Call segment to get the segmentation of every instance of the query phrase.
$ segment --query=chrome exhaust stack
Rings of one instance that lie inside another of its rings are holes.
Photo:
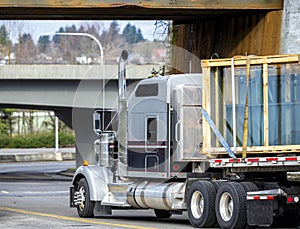
[[[118,66],[118,88],[119,104],[120,102],[121,101],[126,100],[126,61],[128,57],[128,53],[127,50],[123,50],[120,56]]]
[[[128,119],[127,110],[128,104],[127,106],[126,89],[126,61],[128,57],[128,52],[124,49],[121,54],[119,59],[118,72],[118,127],[118,151],[119,155],[118,172],[118,176],[126,176],[127,174],[127,133]]]

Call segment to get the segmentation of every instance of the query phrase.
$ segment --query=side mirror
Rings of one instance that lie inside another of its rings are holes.
[[[93,123],[94,131],[96,134],[100,134],[102,132],[101,127],[101,121],[100,112],[99,114],[96,110],[93,115]]]

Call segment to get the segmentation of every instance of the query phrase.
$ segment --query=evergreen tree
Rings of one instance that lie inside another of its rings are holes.
[[[117,22],[118,21],[113,21],[110,25],[108,33],[109,33],[111,37],[113,37],[118,36],[120,31],[119,26]]]
[[[21,37],[20,43],[23,44],[27,43],[25,42],[30,42],[32,39],[31,35],[29,34],[31,33],[24,33]]]
[[[13,117],[13,112],[16,110],[12,109],[4,108],[5,109],[0,109],[0,136],[7,135],[5,136],[10,135],[11,137],[13,130],[13,125],[15,122],[14,118]]]
[[[144,37],[143,36],[140,28],[139,27],[137,31],[136,38],[137,42],[145,41]]]
[[[58,35],[54,36],[53,36],[52,42],[53,40],[54,44],[59,44],[61,41],[61,36]],[[60,33],[66,32],[65,31],[63,27],[62,27],[61,26],[57,32]]]
[[[38,42],[38,48],[39,52],[45,53],[47,48],[50,43],[50,41],[49,36],[40,36]]]
[[[77,32],[77,29],[75,25],[71,25],[73,26],[66,26],[65,28],[65,32],[69,32],[69,33],[73,32]]]
[[[0,28],[0,45],[6,46],[8,42],[8,33],[6,29],[5,25],[2,25]]]
[[[142,33],[140,29],[137,30],[135,25],[131,25],[129,22],[124,29],[122,33],[127,43],[128,42],[130,44],[141,42],[145,40],[143,37]]]

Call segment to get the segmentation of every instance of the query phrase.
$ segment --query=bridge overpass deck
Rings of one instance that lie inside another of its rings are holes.
[[[145,1],[133,0],[122,1],[104,0],[87,0],[83,1],[77,0],[70,1],[66,0],[17,0],[2,0],[0,4],[0,19],[82,19],[86,20],[90,19],[113,20],[128,19],[141,20],[160,20],[164,19],[171,20],[199,19],[199,16],[205,16],[240,13],[247,13],[259,10],[262,11],[279,10],[283,10],[283,0],[224,0],[220,1],[194,0],[149,0]]]
[[[0,68],[0,106],[5,107],[31,107],[37,109],[51,109],[66,108],[107,108],[111,109],[116,107],[118,69],[116,65],[27,65],[2,65]],[[129,65],[127,69],[127,74],[128,84],[147,77],[150,73],[152,68],[157,68],[157,65]]]

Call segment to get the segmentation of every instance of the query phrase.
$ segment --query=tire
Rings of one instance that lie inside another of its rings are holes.
[[[281,187],[276,183],[274,182],[267,182],[263,184],[263,190],[278,189]]]
[[[254,183],[250,182],[241,182],[241,184],[243,187],[246,193],[248,192],[257,191],[258,191],[258,188]]]
[[[225,180],[215,180],[211,181],[215,188],[216,192],[217,192],[220,186],[226,182]]]
[[[154,209],[154,212],[157,218],[169,218],[173,215],[172,214],[170,211],[166,210]]]
[[[217,221],[218,221],[220,227],[226,229],[240,229],[245,228],[246,224],[246,193],[242,185],[238,183],[234,182],[227,182],[220,187],[217,193],[216,198],[216,205],[215,205]]]
[[[188,191],[187,200],[187,205],[188,217],[191,224],[195,227],[213,227],[216,221],[215,206],[214,206],[216,195],[216,191],[214,186],[211,182],[207,181],[197,181],[193,183]]]
[[[90,193],[88,184],[86,179],[85,178],[81,178],[77,186],[76,192],[79,192],[81,196],[82,200],[81,204],[77,206],[77,211],[79,216],[85,218],[92,217],[94,216],[93,212],[95,204],[95,202],[90,200]]]

